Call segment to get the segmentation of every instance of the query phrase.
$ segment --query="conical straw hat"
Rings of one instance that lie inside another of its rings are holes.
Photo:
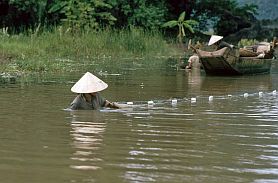
[[[97,77],[92,74],[89,72],[88,72],[84,74],[82,78],[77,82],[75,84],[71,89],[72,92],[79,93],[89,93],[98,92],[103,90],[107,88],[108,86],[108,85]]]
[[[209,41],[208,46],[212,45],[217,42],[223,38],[222,36],[214,35],[212,35]]]

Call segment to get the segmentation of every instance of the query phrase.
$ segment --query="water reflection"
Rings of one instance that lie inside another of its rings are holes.
[[[184,81],[183,81],[187,88],[187,92],[190,96],[211,95],[215,95],[242,94],[245,92],[253,93],[261,91],[264,92],[270,92],[276,86],[273,83],[273,77],[267,74],[265,75],[256,75],[242,76],[226,77],[210,76],[206,76],[204,72],[196,69],[195,70],[185,71],[184,76],[180,75],[179,77],[185,77]]]
[[[99,164],[103,160],[99,155],[100,150],[103,142],[103,135],[105,131],[106,125],[103,120],[100,111],[72,111],[71,114],[72,118],[71,125],[71,135],[73,139],[73,143],[72,144],[74,149],[76,150],[70,159],[74,160],[75,164],[70,166],[72,168],[82,170],[95,170],[100,168]]]
[[[200,69],[192,69],[194,70],[187,71],[188,85],[188,91],[196,96],[200,94],[201,90],[202,84],[205,78],[204,75]]]

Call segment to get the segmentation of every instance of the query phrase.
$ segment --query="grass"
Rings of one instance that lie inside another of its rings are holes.
[[[1,42],[0,47],[0,54],[9,55],[9,62],[3,62],[3,58],[0,57],[0,72],[17,73],[52,72],[68,72],[74,70],[76,66],[101,63],[106,65],[117,64],[117,61],[124,59],[140,59],[168,57],[182,54],[182,51],[174,47],[170,44],[166,42],[160,31],[145,31],[141,29],[134,28],[127,30],[114,30],[108,29],[97,32],[76,33],[74,34],[62,27],[58,27],[51,31],[45,30],[31,34],[30,33],[15,35],[9,35],[6,33],[0,33]]]

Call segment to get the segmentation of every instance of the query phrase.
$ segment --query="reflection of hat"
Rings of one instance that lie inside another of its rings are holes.
[[[108,86],[108,85],[97,77],[90,73],[90,72],[86,72],[81,79],[77,82],[75,84],[71,89],[72,92],[79,93],[89,93],[98,92],[103,90],[107,88]]]
[[[209,41],[208,46],[209,46],[217,42],[223,38],[222,36],[214,35],[212,35]]]

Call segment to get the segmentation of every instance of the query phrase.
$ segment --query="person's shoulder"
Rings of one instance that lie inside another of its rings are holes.
[[[75,98],[71,103],[69,108],[72,110],[76,110],[80,108],[79,107],[81,103],[82,98],[81,94],[78,94]]]
[[[81,94],[79,94],[75,97],[74,101],[77,100],[81,99]]]
[[[97,91],[96,96],[98,98],[105,98],[98,92]]]
[[[81,103],[82,98],[81,94],[78,94],[72,102],[71,104],[74,104]]]

